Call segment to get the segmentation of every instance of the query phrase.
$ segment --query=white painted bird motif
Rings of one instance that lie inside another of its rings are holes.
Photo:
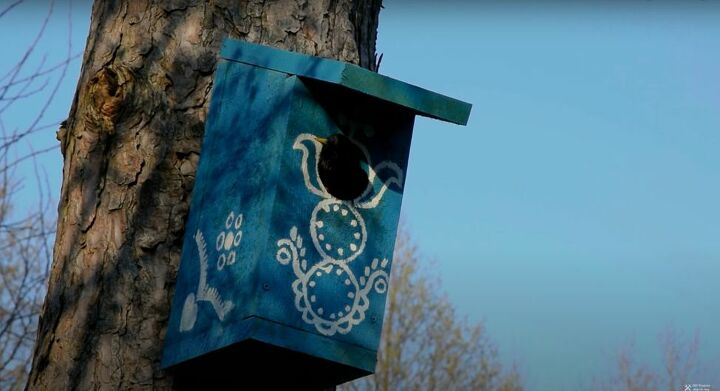
[[[384,161],[373,167],[368,150],[361,144],[353,139],[338,133],[326,138],[321,138],[311,134],[303,133],[298,136],[293,144],[293,148],[302,152],[302,158],[300,166],[307,189],[312,193],[324,198],[334,198],[347,201],[352,201],[356,208],[367,209],[376,207],[389,187],[394,184],[401,189],[403,181],[403,172],[396,163],[389,161]],[[376,181],[383,181],[378,191],[374,191]],[[366,166],[366,171],[362,170],[361,166]]]

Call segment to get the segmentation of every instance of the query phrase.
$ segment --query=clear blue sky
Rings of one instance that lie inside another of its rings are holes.
[[[670,327],[688,336],[698,329],[701,340],[701,358],[709,373],[693,382],[720,384],[720,190],[720,3],[708,1],[664,2],[635,1],[578,2],[487,2],[473,6],[471,2],[423,3],[388,1],[381,15],[379,50],[385,53],[380,72],[475,104],[467,128],[421,118],[417,120],[402,212],[423,252],[437,260],[437,271],[458,311],[475,321],[484,320],[506,363],[518,362],[529,390],[573,390],[607,374],[618,350],[634,341],[637,358],[660,369],[658,335]],[[35,10],[0,26],[10,53],[17,53],[27,44],[40,16]],[[61,5],[42,49],[59,59],[65,52],[67,9]],[[89,4],[74,2],[74,50],[83,47],[89,24]],[[69,109],[79,69],[77,61],[49,119],[61,120]],[[53,183],[59,190],[60,172],[58,152],[45,159]],[[5,70],[14,56],[0,57],[0,70]],[[37,142],[54,143],[54,136],[48,131]],[[3,114],[6,122],[22,117],[28,113]]]

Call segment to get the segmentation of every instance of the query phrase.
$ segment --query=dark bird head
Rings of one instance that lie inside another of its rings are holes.
[[[334,197],[343,200],[353,200],[361,196],[369,184],[367,172],[363,168],[363,163],[368,163],[364,153],[359,147],[343,134],[337,133],[325,138],[315,137],[322,146],[318,163],[318,173],[325,189]]]
[[[322,145],[321,160],[323,156],[328,159],[337,159],[343,162],[354,166],[359,165],[363,162],[367,163],[367,160],[364,154],[356,144],[351,141],[348,137],[340,133],[336,133],[327,138],[316,137],[317,141]]]

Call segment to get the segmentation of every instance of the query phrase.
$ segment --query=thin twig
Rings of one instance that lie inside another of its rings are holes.
[[[18,0],[13,3],[9,5],[2,11],[0,11],[0,18],[1,18],[11,10],[15,7],[23,2],[25,0]]]

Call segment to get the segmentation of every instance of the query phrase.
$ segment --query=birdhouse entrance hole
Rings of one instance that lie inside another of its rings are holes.
[[[311,79],[302,78],[304,84],[312,97],[325,111],[338,131],[327,138],[321,139],[322,147],[320,159],[317,163],[320,181],[330,195],[340,200],[356,202],[360,202],[375,190],[369,178],[377,176],[376,184],[394,183],[388,179],[396,173],[390,170],[382,170],[374,172],[369,162],[380,160],[387,150],[401,149],[399,143],[410,143],[407,138],[398,136],[402,131],[412,127],[415,113],[402,106],[382,101],[361,93],[329,83]],[[390,191],[401,191],[402,183],[390,184]]]

